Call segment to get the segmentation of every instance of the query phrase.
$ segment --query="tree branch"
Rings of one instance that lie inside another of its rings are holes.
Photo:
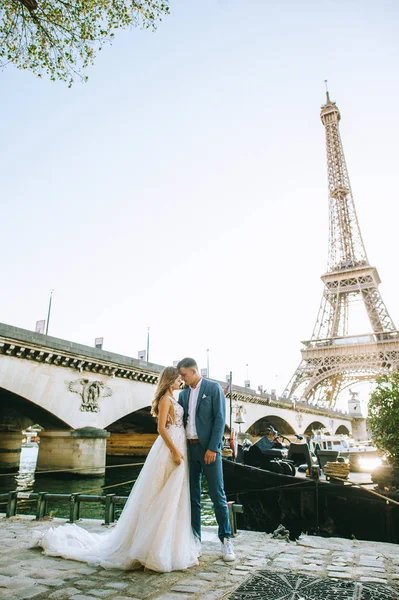
[[[29,12],[31,12],[37,9],[38,8],[38,4],[37,0],[16,0],[19,2],[28,9]]]

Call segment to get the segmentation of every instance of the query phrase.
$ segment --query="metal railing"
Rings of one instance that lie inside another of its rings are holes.
[[[115,522],[115,509],[116,505],[120,505],[124,506],[127,502],[128,496],[120,496],[115,494],[97,495],[93,495],[80,493],[64,494],[59,494],[43,492],[33,492],[11,491],[11,492],[0,494],[0,504],[7,504],[6,513],[6,518],[17,517],[17,510],[18,500],[32,501],[36,501],[36,520],[41,520],[45,518],[48,513],[48,501],[69,501],[69,523],[74,523],[80,519],[80,512],[81,504],[86,503],[99,503],[104,506],[104,525],[109,525]],[[232,501],[227,503],[231,530],[233,537],[237,532],[237,513],[243,513],[243,506]],[[204,502],[201,506],[213,506],[212,502]]]

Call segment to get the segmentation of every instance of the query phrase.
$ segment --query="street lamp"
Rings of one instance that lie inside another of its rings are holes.
[[[244,416],[243,416],[246,412],[246,410],[244,406],[240,405],[236,405],[234,408],[235,415],[234,423],[238,424],[239,428],[239,429],[238,433],[241,434],[241,425],[246,422]]]

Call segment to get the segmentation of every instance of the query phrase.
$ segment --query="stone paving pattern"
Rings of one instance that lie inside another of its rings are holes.
[[[296,542],[274,539],[266,533],[241,531],[234,540],[237,557],[235,563],[226,564],[220,558],[216,527],[204,527],[203,532],[203,552],[199,566],[188,570],[163,574],[146,571],[127,571],[109,570],[88,566],[83,563],[45,556],[40,548],[28,549],[32,528],[45,529],[50,526],[66,523],[63,519],[38,522],[32,517],[21,517],[9,519],[0,518],[1,543],[0,548],[0,599],[8,600],[43,599],[66,600],[96,600],[103,598],[110,600],[214,600],[226,598],[254,571],[260,569],[281,572],[301,573],[367,582],[399,584],[399,547],[393,544],[308,536],[304,535]],[[82,520],[79,524],[91,531],[101,532],[105,530],[100,521]]]

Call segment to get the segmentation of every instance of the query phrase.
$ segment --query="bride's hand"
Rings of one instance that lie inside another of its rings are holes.
[[[172,453],[172,459],[174,463],[178,466],[179,466],[184,459],[183,455],[178,451]]]

